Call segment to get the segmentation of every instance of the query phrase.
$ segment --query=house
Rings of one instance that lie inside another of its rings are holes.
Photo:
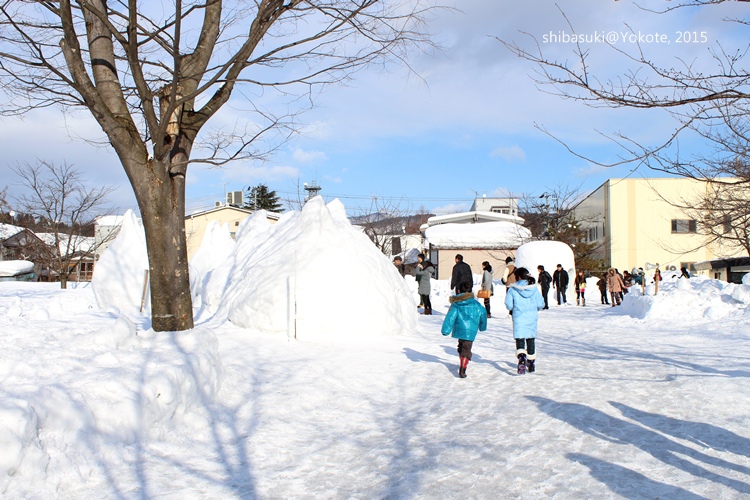
[[[470,265],[473,271],[478,274],[482,270],[481,263],[488,260],[497,275],[505,266],[505,260],[508,256],[512,257],[519,246],[532,238],[531,232],[522,226],[525,220],[511,213],[475,211],[430,217],[427,222],[421,227],[431,262],[437,266],[436,279],[450,279],[455,261],[456,254],[461,254],[465,262]]]
[[[230,229],[230,233],[233,239],[241,221],[254,213],[254,211],[229,205],[221,205],[212,209],[193,213],[185,217],[185,227],[187,243],[188,258],[190,259],[201,246],[205,232],[209,222],[216,221],[221,225],[228,224]],[[274,223],[279,220],[280,214],[270,212],[266,212],[267,219]]]
[[[37,266],[37,272],[40,270],[41,266],[51,258],[53,253],[47,243],[29,229],[7,224],[0,224],[0,261],[19,260],[24,260],[34,262]]]
[[[488,197],[484,196],[481,198],[476,198],[473,203],[469,211],[472,212],[487,212],[503,214],[507,215],[518,216],[518,198],[514,197]]]
[[[116,237],[119,232],[123,222],[124,216],[117,215],[98,216],[94,221],[94,260],[98,261],[101,255]],[[137,218],[138,223],[142,228],[142,220]]]
[[[575,218],[586,235],[585,242],[601,244],[593,257],[604,260],[605,264],[622,270],[659,264],[661,269],[679,269],[684,266],[695,273],[695,263],[720,258],[737,257],[744,254],[742,249],[716,243],[706,244],[704,238],[696,232],[696,221],[688,218],[679,206],[694,200],[699,201],[711,184],[704,181],[685,178],[614,178],[606,181],[574,208]]]
[[[711,260],[709,261],[697,262],[694,267],[696,271],[706,274],[711,278],[737,284],[742,284],[742,279],[745,274],[750,273],[750,257],[741,257]]]

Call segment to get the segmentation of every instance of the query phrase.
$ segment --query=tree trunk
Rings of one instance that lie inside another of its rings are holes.
[[[134,166],[131,171],[139,172],[135,178],[131,176],[142,217],[146,236],[149,264],[152,318],[152,326],[155,331],[180,331],[194,328],[188,265],[186,239],[184,221],[185,179],[184,175],[163,175],[168,170],[164,164],[152,159],[146,165]]]

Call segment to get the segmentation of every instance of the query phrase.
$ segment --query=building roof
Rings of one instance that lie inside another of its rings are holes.
[[[102,226],[121,226],[124,218],[124,216],[120,215],[108,215],[106,216],[100,216],[95,219],[95,224]]]
[[[9,224],[0,223],[0,240],[4,240],[24,230],[25,228]]]
[[[185,217],[189,218],[197,216],[208,215],[208,214],[220,211],[227,210],[237,211],[249,215],[256,213],[252,210],[227,205],[223,205],[207,210],[203,210],[191,213]],[[266,211],[266,217],[270,219],[279,220],[280,214],[278,213]]]
[[[422,225],[420,228],[423,232],[429,227],[447,223],[468,224],[494,222],[509,222],[518,225],[523,224],[524,219],[520,217],[512,215],[493,212],[481,211],[470,211],[451,214],[435,216],[429,218],[426,224]]]
[[[735,258],[728,258],[716,259],[698,262],[694,264],[694,268],[699,271],[714,269],[720,269],[738,266],[746,266],[750,265],[750,257],[737,257]]]
[[[443,224],[430,227],[425,230],[425,240],[434,247],[442,249],[469,249],[473,248],[490,249],[501,249],[516,248],[525,242],[531,240],[531,232],[517,223],[505,220],[506,221],[487,222],[479,224],[465,224],[457,223]]]

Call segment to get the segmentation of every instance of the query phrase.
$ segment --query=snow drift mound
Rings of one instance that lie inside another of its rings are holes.
[[[415,303],[404,280],[389,260],[372,243],[365,234],[353,227],[347,219],[344,207],[338,199],[326,205],[320,196],[308,201],[301,212],[286,212],[276,224],[269,224],[264,213],[259,212],[244,220],[238,229],[235,248],[225,262],[206,275],[203,285],[202,304],[218,318],[225,318],[240,327],[267,332],[287,334],[302,339],[332,336],[345,337],[404,333],[416,331],[417,323]]]
[[[570,246],[565,243],[557,241],[534,241],[523,244],[516,250],[515,267],[525,267],[536,280],[539,274],[537,268],[539,265],[543,265],[545,270],[552,276],[556,268],[557,264],[561,264],[564,270],[568,271],[569,277],[569,284],[566,290],[566,297],[569,302],[575,299],[575,287],[572,285],[575,278],[575,264],[573,251]],[[549,296],[550,302],[556,297],[555,291],[551,289]]]
[[[123,221],[120,231],[114,241],[108,246],[95,266],[95,270],[92,280],[92,285],[97,304],[102,309],[113,307],[121,308],[140,307],[144,283],[144,271],[149,269],[145,237],[144,231],[138,222],[132,210],[128,210],[123,217]]]
[[[646,287],[647,295],[642,295],[640,286],[633,286],[623,302],[622,312],[638,319],[663,321],[670,318],[677,319],[682,322],[714,320],[740,314],[750,314],[750,285],[737,285],[699,276],[687,279],[664,275],[664,279],[660,284],[658,293],[651,296],[653,285]]]

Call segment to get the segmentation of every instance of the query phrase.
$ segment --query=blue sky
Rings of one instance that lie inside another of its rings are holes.
[[[321,195],[340,197],[352,215],[368,210],[374,198],[400,202],[404,208],[439,213],[468,209],[476,194],[539,194],[562,184],[591,191],[608,178],[629,175],[629,168],[602,169],[569,154],[563,146],[534,127],[538,123],[582,153],[604,161],[615,161],[619,150],[596,132],[624,132],[648,143],[667,136],[675,124],[663,113],[591,108],[541,92],[530,78],[534,66],[512,54],[493,37],[519,42],[530,48],[532,42],[522,31],[538,37],[572,33],[559,9],[549,1],[463,0],[455,4],[460,11],[443,11],[429,26],[444,49],[440,54],[415,53],[410,61],[416,75],[397,65],[360,72],[349,86],[330,88],[318,97],[315,108],[302,114],[303,130],[265,163],[240,162],[221,169],[192,166],[188,172],[188,210],[208,208],[224,197],[224,192],[263,182],[285,197],[297,198],[298,185],[315,180],[322,186]],[[641,46],[650,58],[671,66],[679,58],[713,68],[708,51],[720,44],[731,49],[745,47],[748,39],[739,26],[722,21],[725,17],[740,16],[748,7],[731,2],[724,5],[675,11],[668,14],[648,14],[629,1],[584,0],[558,2],[578,34],[623,33],[629,29],[649,35],[666,34],[672,43],[645,43]],[[114,154],[105,147],[96,147],[81,139],[100,139],[99,127],[84,113],[66,116],[55,110],[40,110],[22,119],[4,118],[0,122],[3,159],[0,163],[0,185],[15,189],[9,165],[38,158],[73,163],[84,171],[91,184],[115,183],[120,187],[110,201],[121,210],[136,207],[127,180]],[[621,72],[625,65],[605,43],[590,43],[592,71],[605,77]],[[542,47],[550,57],[572,59],[571,45],[549,42]],[[706,43],[676,44],[680,32],[706,34]],[[215,122],[229,122],[239,114],[243,104],[237,100]],[[616,47],[631,51],[637,46],[622,42]],[[647,2],[651,5],[674,5],[668,2]],[[634,175],[652,175],[648,170]]]

